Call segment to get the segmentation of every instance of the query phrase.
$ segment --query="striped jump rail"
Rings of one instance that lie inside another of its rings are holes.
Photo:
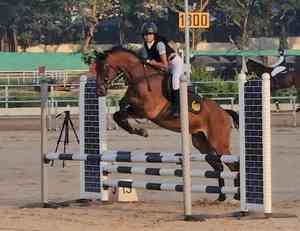
[[[131,188],[142,189],[153,190],[162,191],[166,191],[183,192],[183,188],[184,189],[182,184],[168,183],[148,182],[142,181],[120,180],[104,180],[103,183],[103,188],[106,189],[113,187]],[[192,189],[191,191],[195,193],[202,193],[217,194],[221,193],[228,194],[235,194],[239,193],[239,188],[237,187],[223,187],[221,188],[217,186],[196,185],[192,185]]]
[[[104,151],[101,155],[97,155],[89,154],[88,155],[82,154],[65,154],[55,153],[47,154],[45,160],[69,160],[86,161],[90,160],[93,161],[116,162],[129,162],[146,163],[144,162],[153,163],[181,163],[183,158],[181,153],[156,152],[143,152],[139,151],[135,152],[127,151]],[[225,163],[239,163],[239,157],[231,155],[225,155],[199,154],[191,154],[191,161],[216,161],[220,160]]]
[[[147,167],[131,166],[126,166],[114,164],[113,165],[109,164],[105,165],[102,169],[103,170],[104,174],[114,173],[125,174],[139,174],[155,176],[173,176],[182,177],[183,173],[182,169],[170,168],[151,168]],[[193,177],[214,178],[227,178],[234,179],[238,177],[239,176],[239,172],[223,172],[208,170],[192,170],[191,172],[191,176]]]

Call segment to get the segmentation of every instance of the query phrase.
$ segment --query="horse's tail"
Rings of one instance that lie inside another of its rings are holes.
[[[234,128],[239,129],[239,114],[236,112],[232,110],[228,109],[224,110],[231,116],[233,121],[234,127]]]

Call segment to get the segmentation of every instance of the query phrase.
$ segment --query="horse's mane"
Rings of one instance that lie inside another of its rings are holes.
[[[131,54],[135,56],[138,60],[142,61],[142,57],[136,52],[127,48],[125,48],[121,46],[116,46],[114,47],[109,50],[105,51],[106,57],[109,54],[111,54],[119,52],[126,52]]]
[[[109,54],[112,54],[120,52],[126,52],[132,55],[137,58],[140,63],[143,64],[144,64],[144,58],[136,52],[130,49],[122,47],[123,46],[116,46],[110,49],[111,50],[106,50],[106,51],[102,53],[97,55],[97,61],[105,60]],[[161,71],[162,70],[152,65],[148,64],[146,64],[150,67],[155,70],[157,70]]]

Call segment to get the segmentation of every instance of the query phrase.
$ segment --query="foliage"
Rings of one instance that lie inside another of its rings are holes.
[[[236,95],[238,91],[238,84],[234,82],[230,82],[217,78],[216,73],[209,72],[207,71],[203,68],[193,68],[191,75],[191,82],[193,83],[193,87],[195,91],[199,94],[203,94],[211,96],[219,96],[223,97],[227,96],[229,97]]]
[[[89,50],[91,51],[83,52],[82,55],[82,59],[84,63],[89,65],[93,63],[95,63],[97,55],[97,51],[94,49]]]
[[[30,32],[23,31],[25,32],[21,32],[19,35],[19,44],[23,50],[25,52],[28,47],[30,46],[31,36]]]
[[[278,32],[282,34],[282,28],[293,22],[297,22],[296,13],[300,8],[300,1],[296,0],[263,0],[265,1],[257,0],[229,0],[225,1],[221,0],[211,0],[209,4],[211,14],[215,16],[218,20],[213,23],[221,27],[228,27],[228,38],[241,50],[247,48],[250,37],[264,36],[265,37],[277,35],[278,37]]]
[[[205,70],[205,68],[201,67],[192,67],[191,77],[191,81],[195,81],[193,82],[200,81],[208,81],[212,79],[213,78],[213,74],[212,73]]]
[[[183,10],[184,2],[180,0],[66,0],[0,0],[0,40],[9,36],[10,44],[15,45],[14,37],[16,37],[24,51],[28,46],[36,44],[56,44],[68,42],[77,43],[82,41],[84,37],[85,25],[89,21],[95,24],[104,21],[108,21],[114,17],[119,19],[114,22],[119,24],[120,32],[120,43],[125,44],[131,41],[132,34],[139,35],[139,30],[143,22],[150,20],[159,24],[162,29],[161,32],[170,36],[174,39],[181,40],[184,35],[177,28],[177,12]],[[294,24],[299,25],[300,0],[294,0],[209,0],[209,10],[214,19],[211,23],[213,28],[223,28],[229,40],[233,42],[241,49],[247,48],[249,37],[258,36],[272,36],[284,33],[284,26],[288,32],[288,26]],[[190,0],[190,10],[195,10],[199,8],[200,0]],[[194,31],[192,38],[201,39],[201,35],[205,34],[210,32]],[[285,36],[282,36],[283,45],[286,41]],[[0,42],[0,50],[3,49]]]

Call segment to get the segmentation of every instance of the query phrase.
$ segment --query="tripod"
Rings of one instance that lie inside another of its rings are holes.
[[[78,145],[79,143],[79,139],[77,134],[70,116],[70,111],[64,111],[64,112],[57,115],[56,118],[60,117],[63,113],[65,114],[64,118],[63,125],[60,132],[59,138],[58,138],[55,150],[56,153],[58,151],[59,145],[62,141],[62,136],[64,132],[64,146],[63,148],[64,152],[62,153],[66,153],[66,147],[69,143],[69,132],[70,124],[76,138]]]

